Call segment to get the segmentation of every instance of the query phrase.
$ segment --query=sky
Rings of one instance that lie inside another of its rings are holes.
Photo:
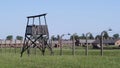
[[[120,0],[0,0],[0,38],[4,39],[9,35],[14,35],[14,37],[18,35],[24,36],[25,33],[25,29],[27,21],[26,17],[28,16],[40,14],[45,13],[47,13],[46,19],[47,17],[47,22],[49,30],[50,36],[60,34],[58,35],[70,33],[72,34],[77,33],[78,35],[82,35],[80,34],[90,32],[94,35],[97,35],[101,33],[104,29],[105,30],[107,31],[110,27],[112,30],[113,31],[109,32],[111,35],[117,33],[119,33],[120,35]]]

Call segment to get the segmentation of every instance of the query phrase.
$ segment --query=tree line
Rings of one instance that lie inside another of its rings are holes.
[[[13,40],[13,35],[8,35],[6,38],[6,40]],[[14,39],[19,40],[23,40],[23,37],[21,36],[16,36],[16,38]]]
[[[118,33],[114,34],[113,34],[112,38],[111,36],[109,36],[108,32],[105,32],[103,36],[103,39],[119,39],[120,38]],[[76,39],[86,39],[86,34],[83,33],[82,35],[76,35],[78,34],[74,35],[75,40]],[[101,35],[99,35],[93,36],[92,32],[88,37],[88,39],[100,39]],[[59,40],[60,36],[61,35],[53,36],[55,35],[51,36],[51,39],[54,40]],[[73,35],[71,35],[69,39],[72,40],[73,39]]]

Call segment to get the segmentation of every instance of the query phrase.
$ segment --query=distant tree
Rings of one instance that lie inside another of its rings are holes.
[[[79,36],[78,35],[74,35],[75,40],[79,39]],[[73,35],[72,36],[71,34],[70,39],[73,40]]]
[[[118,39],[119,38],[119,34],[114,34],[113,37],[114,39]]]
[[[108,31],[106,31],[103,36],[104,39],[108,39],[109,37],[109,36],[107,32]]]
[[[51,37],[51,40],[55,41],[53,40],[55,40],[55,36],[53,34]]]
[[[71,35],[70,38],[70,40],[73,40],[73,35]]]
[[[6,38],[6,40],[13,40],[13,36],[12,35],[8,35]]]
[[[101,36],[100,35],[96,35],[95,39],[98,40],[96,39],[100,39]]]
[[[94,39],[93,35],[91,33],[89,36],[89,39]]]
[[[73,36],[75,37],[75,40],[79,39],[79,36],[77,35]]]
[[[84,33],[83,32],[82,36],[78,37],[81,39],[86,39],[86,37]]]
[[[57,35],[56,40],[59,40],[60,39],[60,35]]]
[[[54,40],[52,41],[58,40],[56,36],[55,38],[54,34],[52,37],[51,35],[51,40]]]
[[[21,36],[16,36],[16,40],[23,40],[23,37]]]

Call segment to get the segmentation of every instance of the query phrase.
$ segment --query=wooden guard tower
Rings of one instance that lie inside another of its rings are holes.
[[[48,42],[50,41],[49,38],[49,33],[47,24],[46,19],[46,14],[40,14],[42,15],[28,16],[27,19],[27,24],[26,28],[24,41],[21,53],[21,58],[23,54],[27,49],[28,56],[29,54],[29,50],[31,47],[36,48],[34,47],[38,48],[39,48],[39,49],[42,53],[42,55],[44,55],[46,47],[48,47],[51,52],[51,54],[53,54],[52,47],[50,43]],[[42,24],[43,22],[41,24],[41,18],[45,20],[42,21],[44,21],[44,25]],[[36,21],[38,21],[37,26],[35,22],[36,22],[35,19],[39,19]],[[30,24],[30,20],[32,20],[32,24]]]

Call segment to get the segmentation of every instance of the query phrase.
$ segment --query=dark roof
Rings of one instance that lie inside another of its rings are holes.
[[[111,39],[109,40],[103,40],[103,43],[107,44],[110,43],[114,43],[119,40],[120,40],[120,39]],[[92,43],[100,43],[100,40],[96,40]]]

